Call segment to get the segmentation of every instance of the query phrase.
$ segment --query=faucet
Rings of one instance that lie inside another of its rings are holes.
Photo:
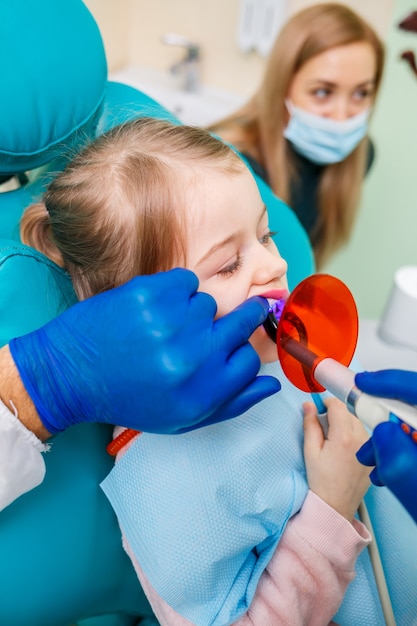
[[[187,38],[183,36],[175,34],[167,34],[163,37],[163,41],[166,45],[177,46],[181,47],[185,49],[185,53],[184,57],[169,68],[170,73],[174,75],[178,75],[182,74],[184,77],[183,89],[187,92],[198,92],[200,87],[199,72],[200,46],[192,42]]]

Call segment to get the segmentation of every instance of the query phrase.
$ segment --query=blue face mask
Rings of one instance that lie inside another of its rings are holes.
[[[368,127],[369,109],[355,116],[342,121],[338,121],[309,113],[295,106],[288,100],[286,104],[291,116],[288,124],[284,132],[284,137],[293,144],[295,151],[316,164],[325,165],[343,161],[357,146],[367,133]]]

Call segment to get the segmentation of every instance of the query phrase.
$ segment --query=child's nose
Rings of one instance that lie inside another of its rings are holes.
[[[282,279],[286,274],[288,265],[286,261],[280,256],[273,254],[267,249],[263,248],[263,253],[260,258],[256,273],[256,282],[259,284],[267,284]]]

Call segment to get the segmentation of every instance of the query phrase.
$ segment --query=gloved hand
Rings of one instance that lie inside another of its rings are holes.
[[[359,389],[371,395],[401,400],[410,404],[417,404],[417,372],[397,369],[388,369],[375,372],[362,372],[355,375],[355,383]]]
[[[378,425],[374,430],[371,439],[362,446],[357,454],[358,460],[365,465],[376,466],[369,476],[375,485],[386,485],[398,499],[417,523],[417,444],[404,432],[398,424],[391,422],[385,422]],[[413,404],[417,404],[417,372],[413,372],[401,370],[386,370],[373,373],[364,372],[356,375],[355,383],[359,389],[372,395],[398,399]]]
[[[262,298],[251,299],[223,318],[213,321],[216,311],[216,302],[208,294],[197,292],[198,279],[191,271],[176,269],[168,272],[135,278],[125,285],[78,303],[37,331],[11,341],[9,347],[23,383],[46,429],[54,434],[80,422],[104,422],[155,433],[177,433],[237,416],[259,401],[280,390],[280,382],[272,377],[256,377],[260,364],[257,354],[247,341],[257,326],[266,319],[268,303]]]

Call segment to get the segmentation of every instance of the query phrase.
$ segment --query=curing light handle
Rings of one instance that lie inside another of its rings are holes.
[[[360,391],[355,385],[354,381],[355,373],[332,358],[324,358],[318,362],[313,371],[313,375],[316,381],[344,403],[351,412],[359,418],[361,422],[372,430],[381,422],[397,418],[409,426],[412,430],[417,430],[417,408],[413,406],[397,400],[375,397]]]

